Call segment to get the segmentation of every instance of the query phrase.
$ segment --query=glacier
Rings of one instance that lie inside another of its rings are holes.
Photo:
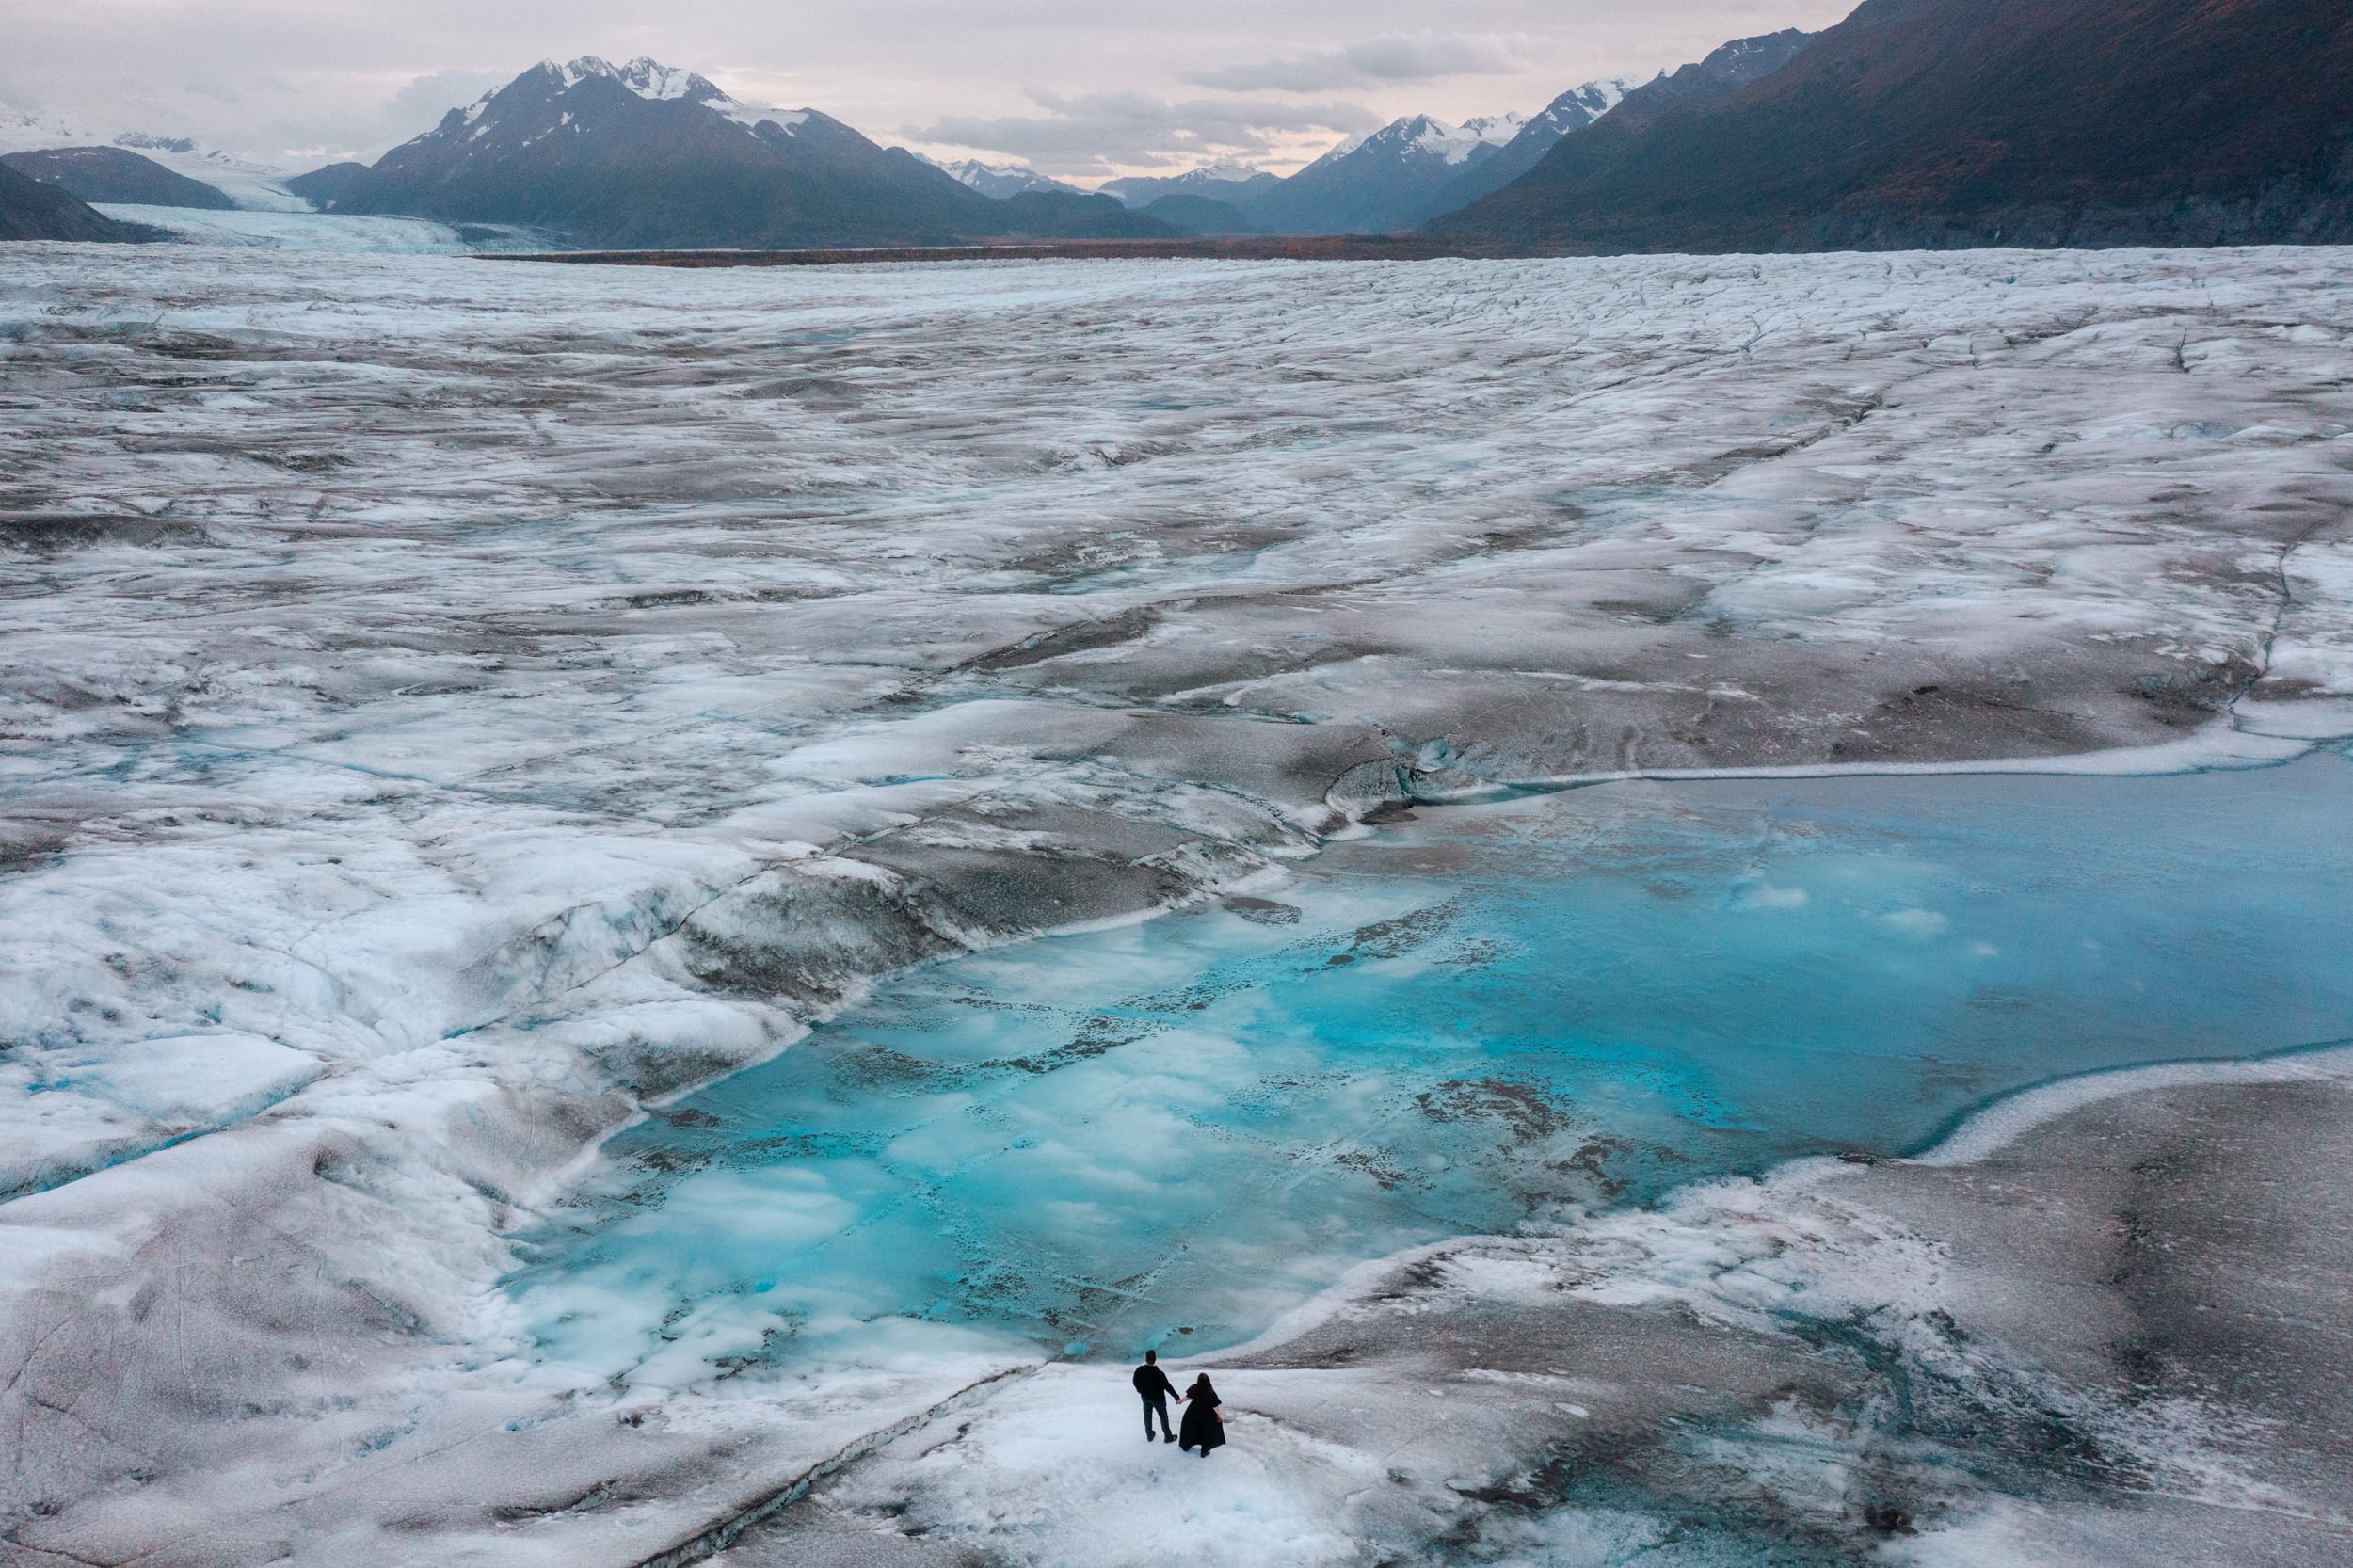
[[[0,271],[0,545],[8,592],[0,634],[0,1361],[12,1460],[0,1536],[34,1560],[650,1562],[858,1452],[840,1497],[884,1485],[932,1412],[1024,1405],[1083,1372],[998,1320],[869,1339],[824,1378],[793,1383],[742,1320],[645,1392],[612,1385],[634,1304],[577,1352],[545,1321],[545,1249],[639,1145],[707,1086],[845,1023],[908,967],[1125,941],[1153,913],[1298,908],[1331,856],[1598,780],[2037,770],[2114,775],[2282,764],[2353,732],[2353,541],[2346,516],[2353,294],[2326,250],[1384,264],[1057,263],[684,272],[189,245],[130,250],[19,245]],[[1402,1239],[1370,1225],[1231,1316],[1238,1334]],[[1298,1528],[1344,1560],[1388,1527],[1334,1512],[1303,1480]],[[1656,1518],[1622,1498],[1608,1517],[1533,1512],[1527,1528],[1649,1541]],[[941,1522],[904,1549],[952,1555],[960,1505],[919,1478],[889,1484]],[[827,1220],[816,1195],[757,1209],[779,1232]],[[1940,937],[1928,906],[1889,905],[1891,940]],[[1801,889],[1765,877],[1738,894],[1768,908]],[[1753,1158],[1722,1180],[1788,1184]]]
[[[163,230],[176,241],[213,247],[396,254],[458,254],[539,252],[566,248],[558,235],[511,225],[446,224],[427,219],[308,212],[223,211],[132,203],[102,203],[98,208],[109,217]]]

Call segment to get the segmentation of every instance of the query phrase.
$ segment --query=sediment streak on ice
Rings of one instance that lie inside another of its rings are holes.
[[[13,1463],[8,1528],[63,1551],[359,1552],[397,1528],[404,1561],[498,1551],[616,1561],[813,1456],[1004,1363],[1003,1348],[811,1397],[784,1437],[753,1444],[771,1408],[632,1408],[536,1371],[492,1292],[513,1233],[597,1137],[659,1096],[775,1050],[879,969],[1052,926],[1115,918],[1251,878],[1355,815],[1513,782],[1638,769],[1937,761],[2167,744],[2257,703],[2265,735],[2330,733],[2353,691],[2344,363],[2353,293],[2327,251],[1352,265],[1154,264],[686,273],[353,257],[14,247],[0,294],[6,877],[0,881],[5,1413]]]

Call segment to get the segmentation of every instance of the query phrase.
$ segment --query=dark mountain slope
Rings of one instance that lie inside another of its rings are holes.
[[[2344,0],[1869,0],[1782,69],[1714,105],[1627,101],[1594,125],[1567,136],[1519,182],[1429,227],[1432,237],[1487,248],[1586,252],[2035,245],[2181,244],[2353,240],[2353,8]]]
[[[1562,93],[1521,127],[1513,138],[1485,159],[1466,167],[1451,177],[1432,200],[1433,212],[1451,212],[1503,186],[1533,168],[1560,136],[1590,124],[1617,102],[1601,85],[1589,83]]]
[[[467,110],[452,111],[436,130],[395,149],[332,200],[333,210],[537,226],[566,233],[579,244],[612,248],[775,247],[935,243],[1004,228],[1000,206],[902,150],[880,148],[842,123],[810,110],[780,114],[747,109],[701,78],[642,61],[619,68],[584,58],[565,67],[544,63]]]
[[[1013,238],[1105,239],[1181,237],[1192,231],[1141,212],[1131,211],[1114,198],[1071,191],[1029,189],[998,200],[1000,232]]]
[[[0,241],[69,241],[122,243],[142,242],[161,237],[159,231],[109,219],[67,191],[40,181],[0,162]]]
[[[339,162],[289,178],[283,182],[286,189],[309,201],[319,210],[328,210],[349,197],[369,172],[369,166],[354,162]]]
[[[1750,83],[1778,71],[1817,36],[1791,28],[1779,33],[1734,40],[1715,50],[1704,59],[1613,97],[1608,84],[1589,83],[1561,95],[1490,159],[1468,167],[1437,194],[1435,212],[1454,211],[1512,183],[1535,167],[1563,136],[1584,129],[1628,99],[1652,113],[1670,102],[1689,105],[1723,101]]]
[[[1241,207],[1252,198],[1277,185],[1280,177],[1233,162],[1220,162],[1174,176],[1129,176],[1104,182],[1098,193],[1113,196],[1132,208],[1142,208],[1161,198],[1171,196],[1200,197]]]
[[[1178,232],[1199,235],[1245,235],[1265,233],[1264,227],[1252,221],[1235,204],[1202,195],[1180,193],[1160,196],[1141,209],[1144,215],[1174,226]]]
[[[1353,144],[1343,144],[1281,182],[1234,201],[1246,217],[1270,232],[1286,234],[1385,233],[1411,228],[1445,210],[1437,196],[1459,173],[1496,156],[1519,128],[1515,119],[1478,120],[1458,127],[1427,116],[1402,117]]]
[[[119,147],[79,146],[4,154],[0,161],[32,178],[61,189],[84,202],[135,203],[214,210],[232,210],[235,202],[217,188],[182,175],[151,159]]]

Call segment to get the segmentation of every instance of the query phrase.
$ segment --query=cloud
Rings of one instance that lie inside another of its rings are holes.
[[[354,157],[371,161],[379,152],[435,127],[450,110],[465,106],[513,77],[514,72],[441,70],[409,78],[387,91],[388,82],[352,82],[333,116],[318,127],[324,133],[319,140],[306,145],[281,144],[278,155],[291,163],[307,164]]]
[[[514,77],[515,72],[502,73],[475,71],[443,70],[414,78],[390,96],[377,119],[390,131],[414,125],[419,133],[433,126],[451,109],[467,105]]]
[[[1499,35],[1450,35],[1423,33],[1384,35],[1340,49],[1254,64],[1238,65],[1196,72],[1188,79],[1201,86],[1234,91],[1313,92],[1434,80],[1450,76],[1509,74],[1519,69],[1529,40]]]
[[[1216,156],[1250,158],[1305,132],[1349,134],[1378,128],[1386,119],[1358,104],[1337,102],[1305,104],[1244,97],[1170,101],[1136,91],[1067,96],[1031,88],[1025,95],[1045,113],[997,117],[951,116],[904,133],[914,140],[1020,156],[1051,172],[1083,174],[1121,168],[1190,166]]]

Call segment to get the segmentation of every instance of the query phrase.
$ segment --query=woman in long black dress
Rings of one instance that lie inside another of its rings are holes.
[[[1199,1375],[1182,1397],[1185,1408],[1179,1430],[1179,1451],[1192,1451],[1196,1446],[1205,1460],[1212,1449],[1225,1444],[1225,1439],[1219,1409],[1220,1401],[1208,1374]]]

